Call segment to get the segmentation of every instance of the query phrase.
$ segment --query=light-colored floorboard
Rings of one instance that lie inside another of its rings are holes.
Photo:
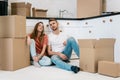
[[[92,73],[81,71],[76,74],[72,73],[74,72],[64,70],[62,69],[56,68],[55,66],[41,67],[42,68],[35,67],[31,65],[32,66],[29,66],[25,68],[14,71],[4,71],[0,70],[0,80],[120,80],[120,76],[119,78],[114,78],[107,76],[101,75],[97,73]],[[75,65],[79,66],[79,60],[71,60],[71,63],[69,63]]]

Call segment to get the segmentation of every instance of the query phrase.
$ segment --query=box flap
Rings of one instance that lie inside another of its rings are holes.
[[[95,40],[96,39],[78,39],[78,41],[80,48],[94,48]]]
[[[95,48],[99,48],[108,47],[112,47],[110,48],[114,47],[115,39],[111,38],[103,38],[105,39],[96,40],[95,43]]]
[[[36,9],[36,11],[47,12],[47,10],[41,9]]]
[[[32,4],[28,3],[27,2],[26,7],[31,7]]]
[[[31,4],[29,3],[26,4],[25,2],[14,2],[16,3],[11,3],[11,7],[14,8],[12,7],[16,8],[20,8],[27,7],[31,7]]]
[[[16,3],[11,3],[11,7],[17,7],[15,8],[20,7],[25,7],[25,2],[18,2],[20,3],[16,2],[18,3],[14,2]]]

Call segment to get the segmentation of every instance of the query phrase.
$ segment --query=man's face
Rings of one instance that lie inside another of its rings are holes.
[[[52,30],[55,31],[58,29],[58,22],[56,21],[50,21],[49,23]]]

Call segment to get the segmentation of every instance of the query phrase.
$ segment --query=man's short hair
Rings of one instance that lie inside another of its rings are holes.
[[[54,18],[50,18],[49,21],[49,22],[53,21],[57,21],[56,22],[58,21]]]

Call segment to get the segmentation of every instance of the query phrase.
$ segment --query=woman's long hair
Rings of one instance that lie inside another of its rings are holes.
[[[40,43],[44,42],[43,41],[43,38],[45,34],[44,33],[44,26],[43,22],[38,22],[35,26],[33,32],[31,33],[31,37],[32,39],[36,39],[38,34],[37,27],[38,29],[39,24],[42,24],[43,26],[43,31],[42,31],[40,36],[38,38]]]

